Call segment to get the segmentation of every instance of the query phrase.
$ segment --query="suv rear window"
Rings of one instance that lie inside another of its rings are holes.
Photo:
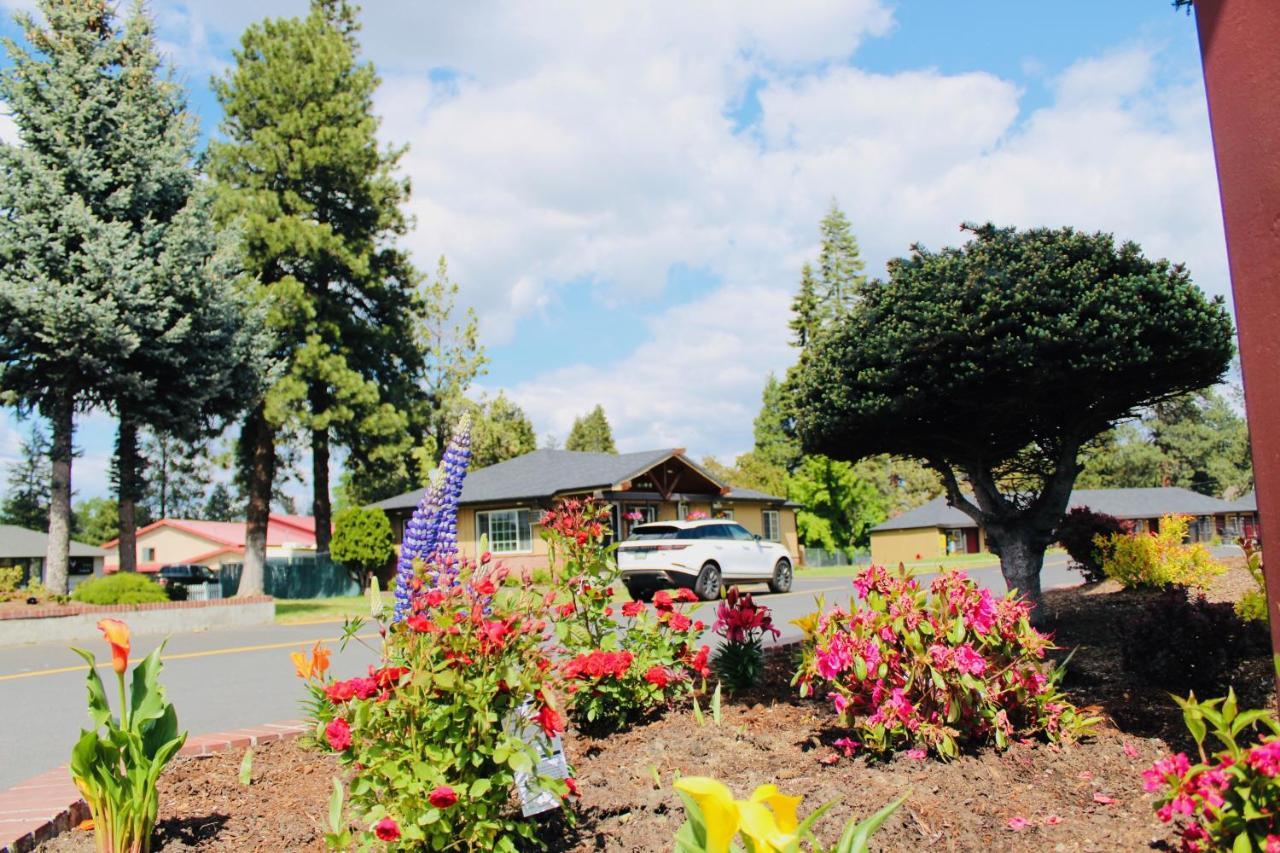
[[[680,534],[685,531],[678,527],[657,525],[644,525],[634,529],[626,541],[634,541],[668,539],[680,538]]]

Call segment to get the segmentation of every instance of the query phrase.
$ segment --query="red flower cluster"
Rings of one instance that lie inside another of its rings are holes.
[[[717,609],[717,619],[714,625],[715,632],[731,643],[741,643],[751,639],[762,638],[764,633],[772,633],[775,639],[781,634],[773,624],[769,607],[755,604],[750,593],[741,594],[736,587],[730,587],[725,600]]]
[[[401,679],[410,672],[409,668],[400,666],[386,667],[375,669],[371,664],[368,677],[357,677],[341,681],[335,681],[324,688],[325,695],[332,703],[339,704],[355,699],[367,700],[375,697],[381,702],[389,698],[392,690],[400,685]]]
[[[654,665],[645,673],[645,680],[661,689],[665,689],[671,682],[674,678],[672,671],[667,667]]]
[[[632,652],[609,652],[596,650],[587,654],[582,654],[564,663],[562,667],[562,673],[567,679],[594,680],[609,677],[620,679],[624,677],[629,669],[633,660]]]
[[[339,752],[345,750],[352,742],[350,725],[343,717],[336,717],[325,727],[325,737],[331,749]]]
[[[660,590],[655,593],[653,601],[655,608],[661,613],[671,612],[675,603],[680,602],[686,602],[690,603],[698,601],[698,597],[691,589],[681,588],[676,591],[674,596],[666,590]]]
[[[558,508],[544,512],[538,523],[544,528],[558,534],[580,546],[590,544],[601,545],[610,530],[609,522],[610,508],[606,504],[590,499],[583,501],[572,499],[561,502]]]

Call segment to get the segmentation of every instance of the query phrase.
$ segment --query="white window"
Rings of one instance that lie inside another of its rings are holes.
[[[532,542],[530,509],[508,509],[476,512],[477,542],[480,537],[487,536],[489,550],[495,554],[525,552],[532,551]]]
[[[766,540],[777,542],[781,540],[780,517],[779,511],[775,510],[765,510],[762,512],[763,526],[763,535]]]
[[[685,521],[689,511],[689,505],[687,502],[679,501],[677,509],[677,514],[678,520]]]
[[[733,508],[720,508],[715,511],[714,518],[732,520],[735,518]]]
[[[151,562],[155,561],[155,548],[143,548],[143,562]]]

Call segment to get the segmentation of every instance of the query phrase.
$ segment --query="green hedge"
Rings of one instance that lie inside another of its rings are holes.
[[[94,578],[81,584],[73,590],[72,599],[79,602],[98,605],[151,603],[168,601],[169,597],[164,588],[147,576],[130,572],[117,572],[110,575]]]

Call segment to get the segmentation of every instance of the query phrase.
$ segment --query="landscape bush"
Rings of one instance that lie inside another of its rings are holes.
[[[844,748],[878,754],[905,747],[925,748],[946,759],[958,756],[961,744],[1007,746],[1012,738],[1041,735],[1052,741],[1071,740],[1089,731],[1095,720],[1083,717],[1058,689],[1061,670],[1050,667],[1043,658],[1052,645],[1049,638],[1030,626],[1028,604],[1010,595],[998,600],[957,570],[935,577],[927,591],[905,568],[891,572],[873,564],[854,579],[858,602],[811,615],[801,622],[806,634],[797,679],[802,696],[825,694],[852,733]]]
[[[1231,604],[1210,602],[1203,596],[1181,587],[1173,587],[1158,592],[1144,606],[1141,616],[1120,628],[1122,661],[1125,668],[1150,684],[1174,692],[1196,691],[1201,695],[1219,693],[1227,687],[1229,677],[1242,658],[1266,650],[1267,638],[1265,626],[1245,623],[1235,613]]]
[[[1245,556],[1246,568],[1255,584],[1255,588],[1246,591],[1235,605],[1235,613],[1247,622],[1257,622],[1267,620],[1268,612],[1262,556],[1256,540],[1244,539],[1239,541]]]
[[[1156,813],[1161,822],[1178,823],[1183,851],[1280,851],[1280,724],[1271,710],[1238,711],[1235,695],[1230,691],[1226,697],[1197,703],[1193,694],[1186,700],[1178,699],[1187,728],[1196,742],[1199,755],[1197,763],[1180,751],[1157,761],[1142,774],[1145,791],[1157,794]],[[1205,739],[1211,731],[1221,747],[1214,753],[1205,752]]]
[[[1127,588],[1160,588],[1168,586],[1204,586],[1216,575],[1225,571],[1225,566],[1213,559],[1207,547],[1201,543],[1184,544],[1188,531],[1190,517],[1182,515],[1166,515],[1160,519],[1158,533],[1113,534],[1095,540],[1104,551],[1104,570],[1107,577],[1114,579]]]
[[[1132,528],[1128,523],[1108,514],[1096,512],[1086,507],[1075,507],[1067,513],[1055,534],[1059,542],[1067,551],[1072,561],[1072,568],[1080,572],[1087,583],[1096,583],[1105,580],[1104,561],[1109,551],[1111,536],[1129,533]],[[1103,537],[1103,543],[1098,543],[1098,537]]]
[[[165,589],[148,576],[140,573],[119,571],[112,574],[87,580],[76,587],[71,594],[72,600],[88,604],[102,605],[155,603],[170,601],[169,596]]]
[[[709,674],[710,648],[695,646],[706,625],[687,616],[683,606],[698,601],[689,589],[656,592],[652,608],[637,600],[622,604],[615,619],[614,592],[622,583],[613,544],[607,544],[609,506],[594,500],[568,499],[540,518],[552,565],[555,636],[566,659],[560,668],[574,721],[581,730],[593,732],[611,731],[678,703],[692,693],[697,682]]]
[[[725,641],[713,653],[712,664],[721,681],[736,691],[749,689],[758,683],[763,673],[764,665],[763,639],[766,633],[771,633],[775,639],[781,634],[773,624],[770,608],[755,603],[750,593],[741,593],[737,587],[730,587],[725,600],[717,607],[717,617],[712,630]]]

